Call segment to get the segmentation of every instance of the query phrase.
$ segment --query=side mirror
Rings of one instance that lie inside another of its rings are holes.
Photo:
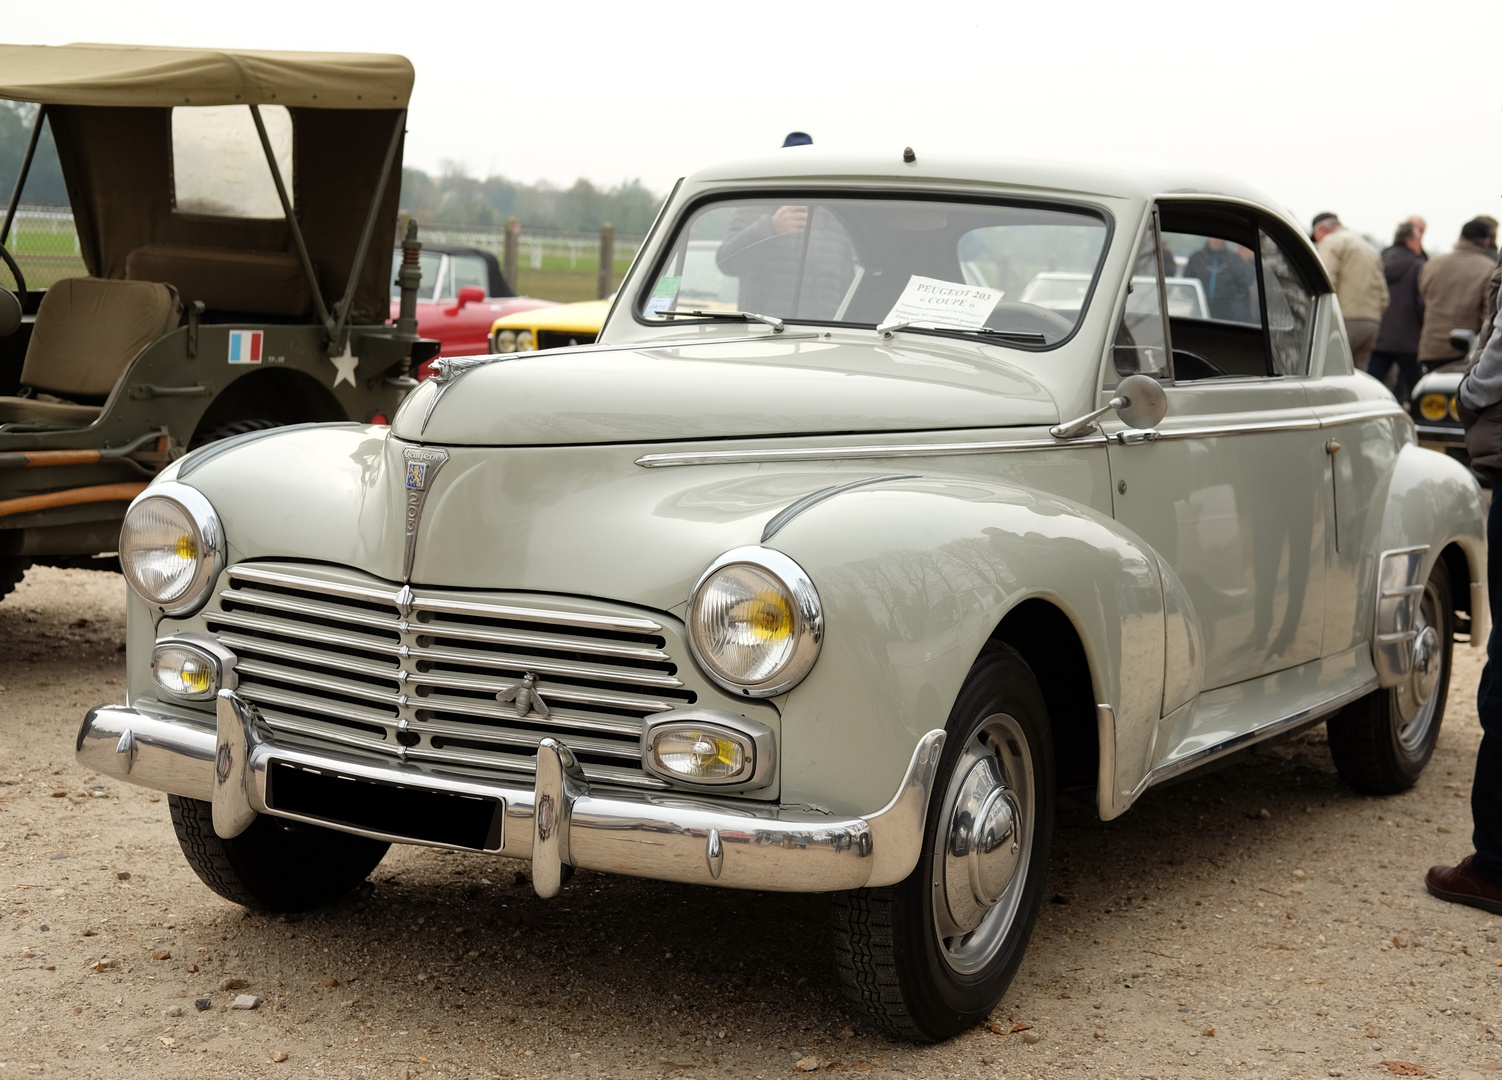
[[[485,293],[483,289],[477,286],[465,286],[460,289],[455,307],[445,310],[447,315],[457,315],[467,304],[482,302],[485,298]]]
[[[1449,343],[1452,349],[1468,355],[1475,344],[1477,333],[1467,329],[1455,328],[1450,331],[1449,338]]]
[[[7,337],[14,333],[21,327],[23,319],[23,313],[20,301],[16,295],[7,289],[0,288],[0,337]]]
[[[1118,383],[1117,392],[1110,403],[1124,423],[1135,429],[1150,429],[1160,423],[1167,413],[1168,401],[1163,388],[1159,381],[1147,375],[1135,374],[1126,377]]]

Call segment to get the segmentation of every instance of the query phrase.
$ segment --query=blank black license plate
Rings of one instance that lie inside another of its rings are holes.
[[[266,804],[272,809],[394,837],[484,851],[501,848],[504,804],[499,798],[462,795],[365,780],[273,760],[267,769]]]

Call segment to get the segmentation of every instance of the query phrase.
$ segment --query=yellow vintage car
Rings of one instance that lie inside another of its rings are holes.
[[[498,318],[492,324],[488,339],[490,353],[514,353],[594,343],[614,298],[597,300],[577,302],[519,312]]]

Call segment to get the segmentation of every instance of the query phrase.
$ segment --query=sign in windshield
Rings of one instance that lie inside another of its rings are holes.
[[[1037,347],[1054,346],[1071,335],[1083,314],[1106,244],[1109,229],[1103,217],[1082,209],[931,200],[809,196],[716,201],[691,212],[637,300],[637,315],[650,324],[758,315],[784,321],[871,327],[895,325],[945,334],[993,335],[999,343]],[[1047,274],[1070,280],[1069,296],[1030,297],[1027,286]]]

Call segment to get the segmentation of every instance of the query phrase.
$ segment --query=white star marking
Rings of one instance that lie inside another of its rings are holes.
[[[359,359],[352,354],[350,346],[346,344],[343,354],[339,356],[329,356],[330,361],[335,365],[337,373],[332,384],[336,388],[341,382],[347,381],[352,388],[357,386],[354,376]]]

